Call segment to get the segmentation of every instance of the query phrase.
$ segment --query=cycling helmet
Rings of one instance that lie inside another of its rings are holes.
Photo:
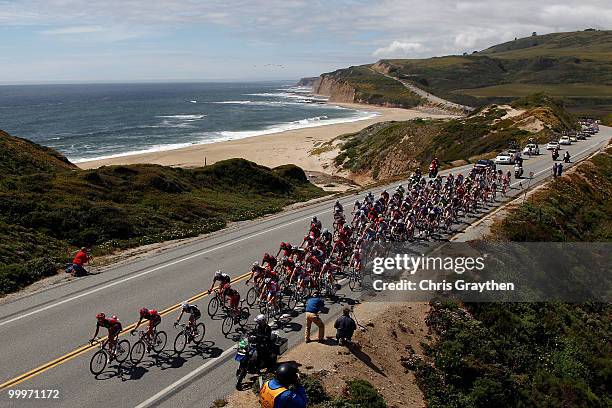
[[[324,264],[329,264],[330,262],[329,258],[328,260],[327,258],[324,262]]]
[[[329,232],[327,228],[325,228],[322,230],[322,234],[327,234]]]
[[[269,284],[271,282],[271,278],[266,278],[264,281],[265,284]]]
[[[284,263],[288,261],[290,259],[286,256],[283,256],[282,261]]]
[[[298,382],[298,371],[297,367],[293,364],[287,363],[283,363],[278,366],[275,373],[276,380],[282,385],[286,387]]]
[[[266,321],[266,319],[265,315],[261,314],[258,314],[254,320],[257,323],[262,323]]]
[[[315,215],[312,219],[312,222],[317,222],[318,220],[316,216]]]
[[[358,200],[356,200],[355,205],[360,205],[360,201]]]
[[[98,313],[96,316],[97,319],[100,320],[105,318],[106,317],[104,313]]]
[[[146,308],[141,308],[139,312],[140,316],[142,317],[148,314],[149,312],[150,311]]]
[[[303,264],[299,261],[296,261],[295,264],[296,267],[298,267],[302,265]]]
[[[215,277],[220,277],[222,275],[222,271],[221,270],[217,270],[215,273]]]
[[[184,310],[188,309],[190,305],[189,304],[187,301],[183,301],[185,302],[182,302],[181,306],[183,310]]]
[[[259,266],[259,261],[258,263],[257,261],[253,263],[252,266],[255,267]]]

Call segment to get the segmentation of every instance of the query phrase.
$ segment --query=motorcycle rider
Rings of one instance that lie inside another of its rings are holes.
[[[565,163],[569,163],[570,161],[570,154],[567,150],[564,154],[564,155],[563,159]]]
[[[272,360],[268,351],[271,347],[272,341],[271,339],[272,335],[272,329],[268,324],[264,315],[260,314],[253,320],[257,323],[248,335],[255,337],[256,350],[258,358],[259,359],[264,362],[264,366],[269,370],[274,368],[275,361]]]

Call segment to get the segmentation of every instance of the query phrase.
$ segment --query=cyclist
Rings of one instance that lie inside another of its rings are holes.
[[[153,340],[153,332],[156,326],[160,324],[162,319],[157,310],[153,309],[149,310],[149,309],[142,307],[139,312],[139,320],[135,327],[131,330],[130,334],[134,334],[144,319],[149,322],[147,332],[146,334],[149,340]]]
[[[252,265],[251,272],[250,276],[245,283],[247,286],[251,279],[253,279],[255,285],[259,286],[262,279],[265,275],[266,273],[266,269],[260,266],[259,262],[255,261]]]
[[[176,326],[180,321],[186,312],[189,316],[188,327],[192,330],[195,328],[196,322],[201,316],[201,312],[196,305],[190,304],[185,300],[181,305],[181,312],[175,323]]]
[[[213,281],[208,291],[209,295],[212,291],[216,282],[219,282],[218,289],[219,293],[223,300],[223,304],[225,305],[225,301],[226,299],[224,291],[226,285],[230,284],[231,280],[231,277],[220,270],[216,270]]]
[[[110,318],[106,318],[105,313],[98,313],[96,316],[97,321],[95,333],[91,340],[88,342],[93,343],[98,334],[101,326],[108,329],[108,347],[114,355],[115,347],[119,333],[122,331],[122,326],[115,315]]]
[[[231,288],[230,284],[226,284],[225,287],[224,291],[225,295],[229,298],[230,302],[230,308],[233,312],[238,313],[239,309],[240,298],[240,294],[236,289],[232,288]]]
[[[267,264],[269,267],[269,268],[273,270],[276,267],[277,263],[277,259],[266,252],[264,255],[261,265],[264,266]]]
[[[268,303],[275,304],[278,291],[279,290],[277,282],[270,278],[266,278],[264,281],[264,287],[260,297],[260,301],[266,300]]]

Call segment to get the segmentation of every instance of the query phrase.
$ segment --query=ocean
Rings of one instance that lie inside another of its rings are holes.
[[[254,83],[180,83],[112,84],[36,85],[14,85],[0,86],[0,129],[12,134],[58,150],[74,162],[174,149],[195,144],[211,143],[322,125],[370,119],[377,113],[344,108],[327,104],[325,98],[312,94],[311,89],[286,82],[258,82]]]

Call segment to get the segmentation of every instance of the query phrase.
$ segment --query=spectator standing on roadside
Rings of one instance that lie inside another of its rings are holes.
[[[557,171],[559,178],[562,174],[563,170],[563,164],[561,163],[559,163],[557,170]]]
[[[353,334],[357,328],[355,321],[350,316],[350,308],[343,308],[343,315],[338,318],[334,324],[334,328],[336,328],[336,337],[339,345],[343,345],[347,342],[350,343],[352,338]]]
[[[313,322],[318,328],[318,342],[324,342],[325,326],[319,315],[324,307],[324,302],[319,296],[318,292],[315,292],[312,298],[308,299],[305,306],[306,318],[305,341],[307,343],[311,341],[310,337],[311,327]]]
[[[556,162],[553,164],[552,173],[553,171],[553,175],[556,179],[558,172],[558,164]]]

